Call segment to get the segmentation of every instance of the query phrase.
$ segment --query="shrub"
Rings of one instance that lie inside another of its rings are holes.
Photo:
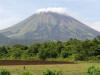
[[[87,72],[86,75],[100,75],[100,69],[95,68],[95,66],[90,66],[92,67],[89,67]]]
[[[45,70],[47,71],[43,72],[43,75],[62,75],[64,74],[60,71],[56,71],[50,70]]]
[[[95,57],[98,59],[100,59],[100,55],[99,55]]]
[[[46,60],[48,56],[48,54],[47,50],[41,50],[40,48],[38,55],[38,57],[42,60]]]
[[[24,72],[20,75],[34,75],[30,72]]]
[[[69,54],[68,52],[64,50],[64,51],[61,52],[61,56],[64,58],[66,58],[70,55]]]
[[[11,75],[9,71],[5,70],[0,70],[0,75]]]

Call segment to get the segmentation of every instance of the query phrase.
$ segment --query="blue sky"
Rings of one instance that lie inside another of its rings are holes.
[[[38,9],[45,8],[65,8],[67,9],[66,12],[67,10],[66,14],[68,11],[68,14],[74,17],[82,22],[95,29],[100,31],[100,0],[0,0],[0,29],[3,29],[13,25],[19,22],[35,13]]]

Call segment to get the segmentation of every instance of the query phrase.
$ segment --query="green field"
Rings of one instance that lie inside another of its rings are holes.
[[[100,63],[83,63],[79,64],[62,64],[58,65],[60,64],[56,65],[27,65],[25,66],[26,68],[24,71],[24,65],[22,66],[23,65],[17,66],[18,65],[12,66],[0,66],[0,69],[6,69],[10,71],[12,75],[20,75],[21,72],[25,71],[29,71],[34,72],[34,75],[41,75],[43,71],[47,70],[48,69],[55,70],[59,71],[59,70],[63,71],[64,75],[68,75],[66,74],[71,75],[83,75],[83,72],[84,74],[87,70],[89,66],[90,67],[92,65],[96,66],[96,67],[100,68]]]

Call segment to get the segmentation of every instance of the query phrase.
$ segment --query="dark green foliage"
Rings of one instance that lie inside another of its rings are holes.
[[[50,70],[45,70],[47,71],[43,72],[43,75],[62,75],[64,74],[60,71],[56,71]]]
[[[83,41],[75,39],[70,39],[69,41],[63,42],[60,41],[54,42],[53,41],[49,42],[39,43],[33,44],[29,46],[18,44],[11,46],[1,46],[0,49],[0,59],[29,59],[34,58],[44,60],[51,58],[55,59],[58,58],[64,58],[62,59],[69,58],[75,60],[81,60],[79,61],[88,60],[99,60],[100,58],[100,41],[99,37],[97,38],[92,39],[94,40],[89,40],[87,39]]]
[[[39,48],[38,58],[39,56],[39,58],[45,60],[43,59],[50,58],[56,58],[58,55],[56,46],[57,46],[55,42],[48,42],[41,44],[41,46]]]
[[[23,53],[21,49],[17,48],[14,48],[10,50],[12,51],[8,53],[12,54],[10,56],[15,59],[20,59],[22,55],[22,53]]]
[[[100,69],[95,68],[95,66],[90,66],[92,67],[89,67],[87,72],[86,75],[100,75]]]
[[[62,50],[61,55],[63,58],[67,58],[69,55],[68,51],[64,50]]]
[[[37,43],[35,44],[34,44],[30,46],[29,46],[28,50],[28,54],[29,56],[33,56],[37,55],[38,51],[39,53],[39,48],[41,44]]]
[[[40,50],[38,54],[38,57],[43,60],[45,60],[48,56],[48,52],[45,50]]]
[[[11,75],[9,71],[5,70],[0,70],[0,75]]]
[[[0,48],[0,58],[5,57],[6,57],[8,53],[7,50],[8,50],[7,47],[3,46],[1,47]]]
[[[30,72],[24,72],[22,73],[20,74],[22,75],[34,75]]]

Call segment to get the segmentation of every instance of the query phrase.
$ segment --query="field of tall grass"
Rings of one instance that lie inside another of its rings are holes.
[[[89,67],[93,65],[97,68],[100,68],[100,63],[82,63],[78,64],[63,64],[49,65],[21,65],[17,66],[19,65],[11,66],[0,66],[0,69],[4,69],[8,70],[11,74],[12,75],[19,75],[23,72],[30,72],[34,74],[35,75],[43,75],[43,72],[49,69],[50,70],[62,71],[63,75],[84,75],[84,73],[86,73]],[[27,73],[26,75],[28,75]]]

